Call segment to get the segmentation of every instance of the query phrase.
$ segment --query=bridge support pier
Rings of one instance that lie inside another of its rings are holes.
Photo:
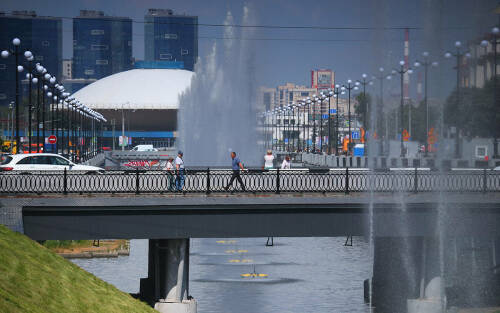
[[[197,313],[197,303],[189,294],[189,239],[149,239],[148,266],[148,277],[140,280],[140,298],[148,303],[161,313]]]
[[[494,271],[499,268],[500,244],[499,238],[465,236],[467,237],[449,237],[442,239],[435,237],[378,237],[374,239],[374,261],[371,298],[375,313],[443,313],[451,307],[492,307],[500,305],[500,273]],[[369,283],[364,287],[369,289]]]

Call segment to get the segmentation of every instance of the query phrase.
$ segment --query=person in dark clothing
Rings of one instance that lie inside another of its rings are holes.
[[[243,164],[241,163],[240,159],[236,157],[236,153],[235,152],[231,152],[233,174],[232,175],[229,184],[224,188],[226,192],[233,183],[235,179],[237,179],[241,186],[243,191],[246,191],[245,186],[240,175],[240,170],[244,170]]]

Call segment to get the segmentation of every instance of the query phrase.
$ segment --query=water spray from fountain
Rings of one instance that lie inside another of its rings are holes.
[[[198,60],[191,88],[181,96],[179,113],[180,147],[184,152],[186,164],[192,166],[228,166],[230,160],[229,151],[236,151],[241,160],[248,166],[257,165],[259,157],[262,153],[257,146],[256,115],[255,106],[255,47],[244,41],[235,39],[239,37],[252,36],[253,28],[237,28],[230,26],[235,24],[233,14],[228,11],[225,21],[223,46],[214,43],[210,54],[204,59]],[[243,11],[242,25],[250,25],[256,23],[253,11],[249,6],[244,6]]]

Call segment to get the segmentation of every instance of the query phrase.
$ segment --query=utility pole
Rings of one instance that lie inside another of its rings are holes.
[[[122,149],[120,150],[124,151],[124,150],[125,142],[124,144],[125,139],[124,135],[125,131],[125,122],[124,115],[123,104],[122,107],[122,143],[121,147]]]
[[[114,117],[111,121],[112,127],[112,148],[114,152],[115,149],[115,120]]]

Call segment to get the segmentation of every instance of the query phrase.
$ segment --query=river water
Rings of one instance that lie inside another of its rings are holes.
[[[190,277],[190,293],[198,302],[198,313],[255,313],[259,312],[272,313],[291,312],[342,313],[370,312],[363,300],[363,280],[371,276],[372,268],[372,260],[368,243],[361,237],[354,237],[352,246],[344,246],[345,238],[274,238],[274,247],[265,247],[266,238],[204,239],[191,239]],[[131,255],[105,259],[76,259],[72,261],[81,267],[126,292],[135,293],[139,292],[139,278],[147,276],[147,240],[131,240]],[[242,278],[241,274],[254,272],[268,274],[267,278],[254,279]]]

